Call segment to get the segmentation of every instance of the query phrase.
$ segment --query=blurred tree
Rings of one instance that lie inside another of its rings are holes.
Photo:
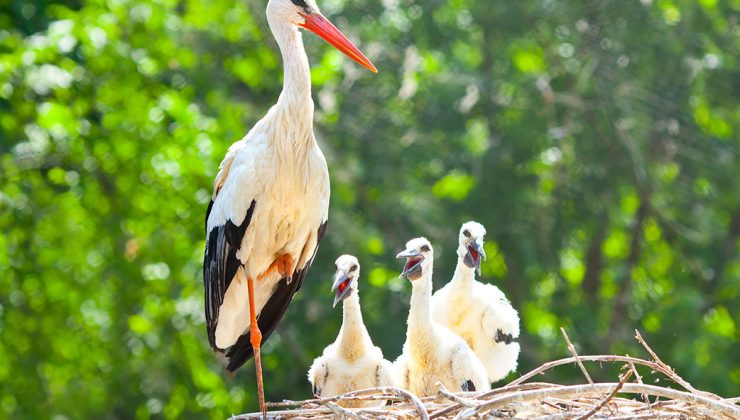
[[[407,239],[424,234],[436,244],[438,287],[452,275],[457,229],[472,217],[489,228],[484,278],[499,285],[520,309],[524,328],[520,372],[567,353],[556,329],[565,325],[581,352],[640,353],[630,331],[639,327],[660,355],[697,387],[730,396],[740,387],[739,331],[740,259],[739,70],[738,1],[690,0],[593,1],[566,5],[548,0],[510,2],[389,0],[354,3],[330,0],[319,5],[345,32],[360,39],[381,73],[370,75],[311,35],[306,36],[312,68],[318,135],[329,162],[333,189],[329,229],[311,274],[265,351],[266,384],[269,399],[308,397],[305,369],[339,330],[340,311],[331,309],[332,262],[339,253],[355,253],[363,263],[363,307],[372,336],[391,359],[401,352],[410,287],[396,277],[401,265],[392,257]],[[217,418],[257,407],[251,371],[227,378],[207,346],[202,310],[203,217],[217,166],[229,145],[266,112],[280,90],[280,56],[268,30],[262,1],[93,0],[74,2],[14,1],[0,10],[0,298],[0,414],[11,417],[203,417]],[[555,372],[558,381],[581,380],[576,369]],[[613,377],[613,372],[593,370],[595,377]]]

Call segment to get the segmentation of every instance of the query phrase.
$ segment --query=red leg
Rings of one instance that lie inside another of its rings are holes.
[[[260,410],[264,418],[266,419],[266,412],[263,379],[262,374],[260,348],[262,339],[262,335],[257,323],[255,306],[253,281],[250,275],[248,278],[248,289],[250,312],[250,341],[254,352],[256,375],[257,379],[258,395]]]
[[[264,392],[264,388],[261,365],[261,359],[260,348],[262,339],[262,335],[257,323],[254,296],[254,288],[252,276],[247,279],[248,285],[248,289],[250,313],[250,342],[252,346],[254,355],[260,408],[263,418],[267,419]],[[290,254],[282,254],[271,264],[265,272],[257,276],[257,280],[261,280],[274,270],[278,270],[282,276],[292,276],[293,272],[293,260]]]

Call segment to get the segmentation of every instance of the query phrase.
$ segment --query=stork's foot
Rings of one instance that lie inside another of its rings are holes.
[[[292,256],[289,254],[281,254],[275,262],[278,271],[282,277],[292,277],[294,268],[294,262]]]
[[[261,280],[268,276],[271,272],[277,270],[281,277],[286,277],[291,278],[294,272],[294,261],[291,255],[286,253],[279,255],[277,259],[261,274],[256,279]]]

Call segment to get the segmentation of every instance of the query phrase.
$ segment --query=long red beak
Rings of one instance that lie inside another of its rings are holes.
[[[374,73],[378,72],[377,68],[373,65],[371,61],[344,36],[335,26],[319,13],[306,14],[302,13],[301,14],[305,21],[301,26],[313,32],[358,63]]]

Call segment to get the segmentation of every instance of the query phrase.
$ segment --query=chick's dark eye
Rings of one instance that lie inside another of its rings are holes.
[[[428,252],[430,251],[430,247],[428,245],[424,245],[419,249],[423,252]]]
[[[471,234],[468,230],[464,230],[462,234],[468,238],[472,237],[471,236]]]
[[[354,266],[350,267],[349,272],[353,272],[357,270],[358,266],[356,265],[352,265]]]

